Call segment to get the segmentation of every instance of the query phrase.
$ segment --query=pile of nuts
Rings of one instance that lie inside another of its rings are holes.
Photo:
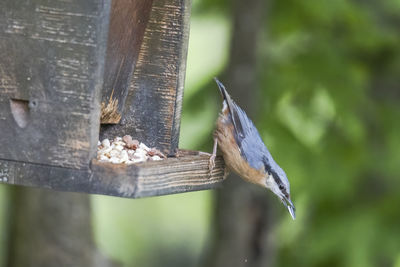
[[[130,135],[126,135],[123,137],[116,137],[112,142],[108,139],[104,139],[102,142],[98,141],[98,146],[97,159],[101,161],[113,163],[118,164],[132,164],[142,162],[149,160],[155,161],[160,160],[167,157],[158,150],[154,148],[150,148],[137,140],[132,140],[132,137]]]

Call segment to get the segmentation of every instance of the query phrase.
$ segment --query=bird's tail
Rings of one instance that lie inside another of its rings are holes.
[[[242,126],[238,112],[243,112],[235,103],[227,92],[223,84],[216,78],[214,78],[219,88],[221,94],[224,99],[224,101],[227,105],[232,121],[237,133],[241,136],[243,135],[243,126]]]
[[[215,77],[214,79],[217,84],[220,91],[221,95],[225,101],[230,102],[230,97],[226,90],[224,85]]]

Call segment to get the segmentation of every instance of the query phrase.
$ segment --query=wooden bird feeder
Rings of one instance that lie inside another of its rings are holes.
[[[0,182],[11,184],[41,187],[64,191],[73,191],[135,198],[207,189],[217,186],[225,178],[225,170],[222,158],[217,156],[216,167],[210,172],[208,168],[208,156],[201,152],[178,150],[178,143],[189,28],[190,0],[68,0],[2,0],[0,4]],[[98,139],[122,136],[127,134],[169,155],[167,159],[130,165],[106,163],[96,160]]]

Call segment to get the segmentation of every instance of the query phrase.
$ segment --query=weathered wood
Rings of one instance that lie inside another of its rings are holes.
[[[123,113],[123,109],[128,91],[129,83],[131,79],[133,69],[136,63],[146,27],[148,21],[153,0],[114,0],[112,3],[108,39],[106,63],[105,66],[101,114],[101,123],[105,123],[114,124],[119,122]]]
[[[100,99],[104,68],[110,1],[90,0],[85,1],[75,0],[66,1],[60,0],[2,0],[0,6],[0,158],[18,161],[76,168],[87,168],[96,151],[99,131]],[[16,113],[12,99],[19,101],[21,113]]]
[[[12,161],[0,160],[0,182],[19,185],[41,187],[63,191],[83,192],[88,193],[109,195],[132,198],[136,198],[180,193],[214,188],[220,184],[226,176],[226,172],[222,157],[216,157],[216,167],[210,172],[208,168],[209,156],[201,153],[181,151],[178,158],[169,158],[159,161],[153,161],[131,165],[105,163],[93,160],[89,170],[82,170],[29,163],[24,163]]]
[[[135,68],[125,104],[125,110],[120,125],[102,125],[101,132],[101,138],[111,138],[128,134],[152,147],[156,147],[168,154],[173,154],[178,146],[180,119],[185,71],[188,40],[190,8],[191,0],[158,0],[153,3],[148,24],[146,28],[144,38]]]

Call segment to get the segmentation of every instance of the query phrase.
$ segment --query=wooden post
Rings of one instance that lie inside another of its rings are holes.
[[[110,1],[90,0],[85,1],[73,0],[67,2],[59,0],[46,1],[42,0],[21,1],[3,0],[0,4],[0,142],[0,158],[17,161],[75,168],[88,168],[90,161],[96,153],[99,132],[100,100],[103,75],[110,5]]]

